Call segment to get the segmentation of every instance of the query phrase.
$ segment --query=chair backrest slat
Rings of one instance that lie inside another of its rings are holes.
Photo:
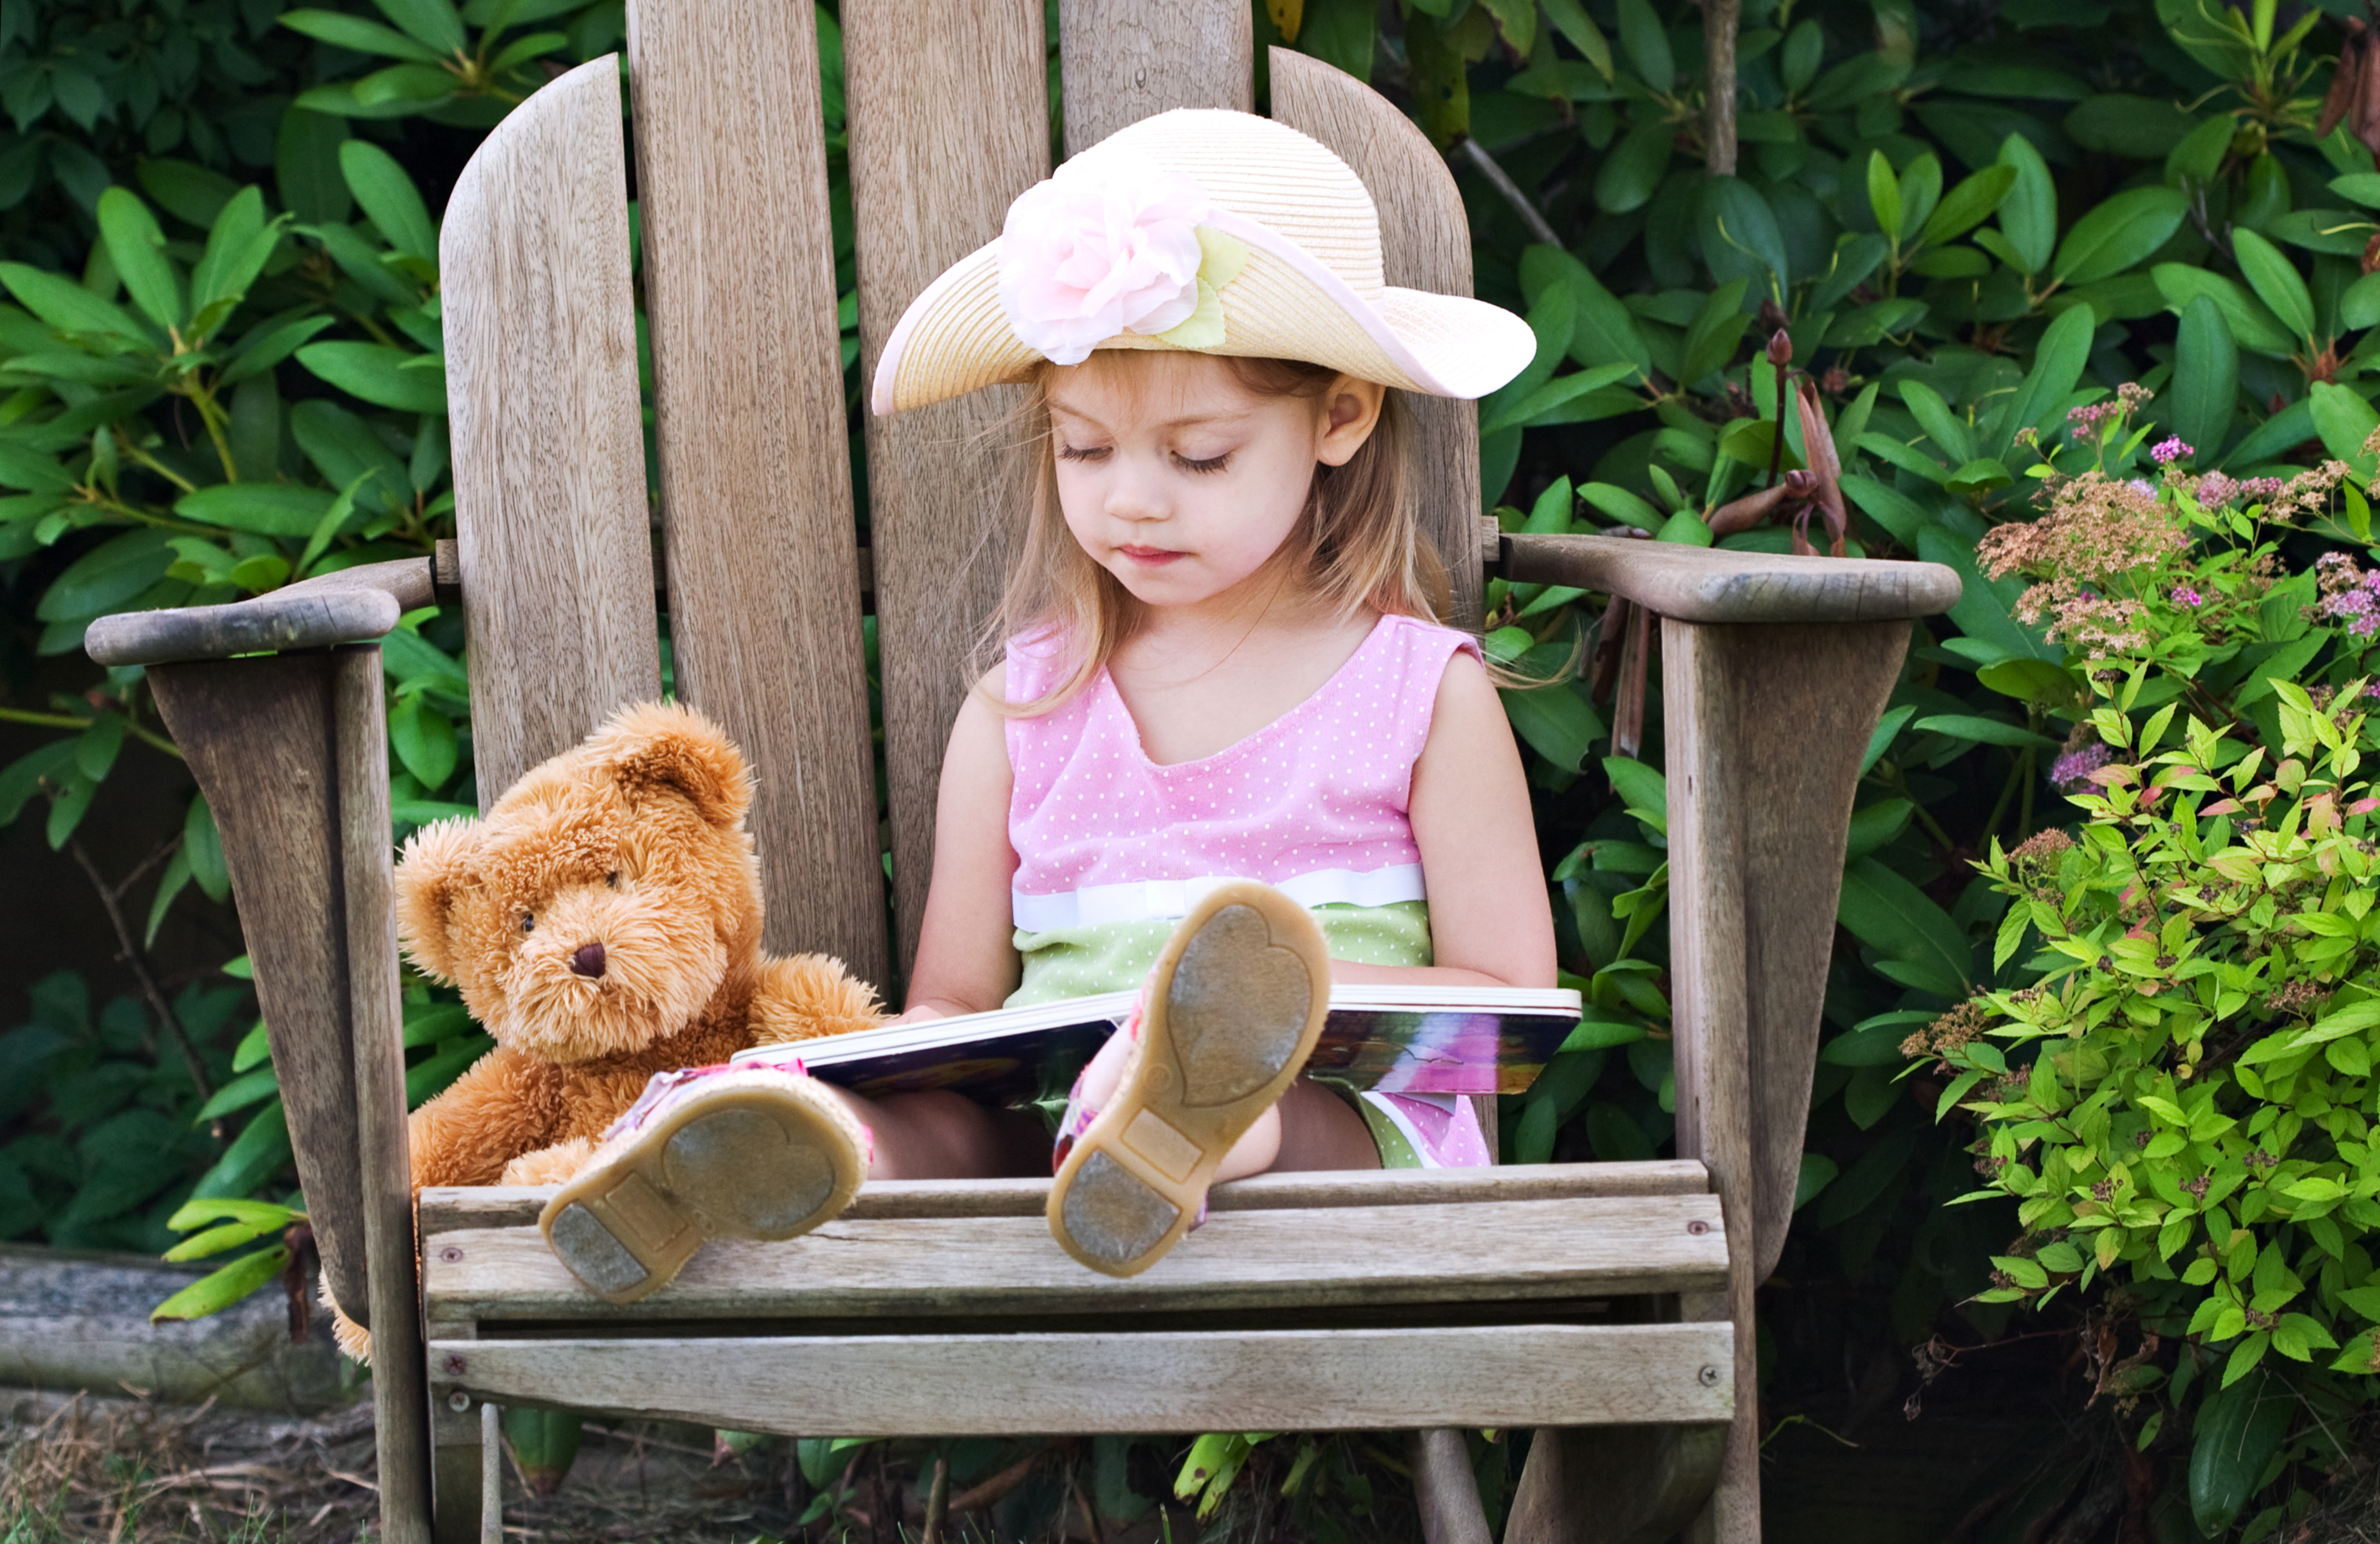
[[[1463,201],[1448,167],[1415,124],[1369,87],[1327,64],[1277,46],[1269,57],[1271,116],[1325,144],[1349,164],[1372,193],[1380,217],[1385,282],[1393,286],[1468,296],[1473,283],[1470,235]],[[1446,565],[1452,600],[1451,622],[1475,627],[1480,620],[1482,569],[1478,525],[1480,474],[1476,408],[1473,403],[1410,395],[1405,401],[1415,432],[1410,462],[1423,529]]]
[[[1010,201],[1049,172],[1045,47],[1041,0],[846,0],[842,9],[859,293],[862,382],[870,381],[885,338],[913,298],[941,272],[998,231]],[[1022,389],[1007,386],[868,423],[870,538],[893,859],[895,954],[905,968],[914,954],[931,863],[937,788],[948,731],[967,690],[970,649],[998,602],[1014,520],[1001,445]]]
[[[616,57],[607,55],[552,81],[507,117],[470,163],[451,198],[441,245],[447,377],[467,614],[476,770],[483,807],[534,764],[578,741],[619,703],[659,698],[661,687],[625,210],[625,162]]]
[[[883,981],[887,964],[857,570],[813,6],[723,0],[655,0],[629,7],[631,61],[676,689],[682,698],[719,721],[743,748],[759,776],[752,825],[761,856],[771,949],[832,951],[867,979]]]
[[[1253,112],[1253,15],[1249,6],[1224,0],[1059,0],[1065,152],[1070,156],[1142,118],[1179,107],[1222,107]]]

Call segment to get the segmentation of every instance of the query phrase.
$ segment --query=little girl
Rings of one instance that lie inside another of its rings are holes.
[[[895,412],[1005,381],[1033,385],[1048,423],[1028,522],[1000,621],[1006,648],[954,723],[940,787],[935,859],[905,1020],[1142,987],[1140,1008],[1084,1072],[1061,1128],[1049,1219],[1059,1245],[1090,1268],[1123,1276],[1147,1269],[1198,1221],[1208,1184],[1270,1170],[1486,1162],[1467,1101],[1370,1094],[1351,1102],[1298,1074],[1318,1034],[1332,981],[1551,987],[1554,939],[1519,756],[1474,640],[1430,620],[1437,573],[1408,501],[1399,390],[1475,398],[1517,374],[1536,349],[1526,325],[1485,302],[1384,286],[1375,208],[1354,174],[1319,143],[1266,118],[1185,109],[1139,122],[1075,158],[1013,204],[1001,237],[938,278],[899,321],[878,365],[873,408]],[[946,1092],[866,1099],[808,1077],[790,1054],[771,1064],[660,1076],[542,1218],[556,1254],[595,1291],[624,1303],[658,1289],[708,1236],[788,1238],[834,1216],[865,1180],[1028,1173],[1039,1126]]]

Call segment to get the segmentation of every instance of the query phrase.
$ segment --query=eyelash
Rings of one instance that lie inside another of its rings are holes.
[[[1219,456],[1204,459],[1193,459],[1176,455],[1172,458],[1178,468],[1195,475],[1215,474],[1227,470],[1232,453],[1227,452]],[[1080,448],[1061,444],[1057,452],[1058,458],[1064,461],[1087,462],[1104,458],[1109,453],[1109,447]]]

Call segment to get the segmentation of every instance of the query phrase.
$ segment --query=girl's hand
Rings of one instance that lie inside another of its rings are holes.
[[[910,1007],[887,1022],[897,1025],[928,1021],[949,1016],[941,1006],[929,1003],[919,1003]]]

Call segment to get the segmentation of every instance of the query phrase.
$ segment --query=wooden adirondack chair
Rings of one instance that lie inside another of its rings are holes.
[[[1844,840],[1861,753],[1899,670],[1912,618],[1949,605],[1959,580],[1935,565],[1758,556],[1591,537],[1500,537],[1478,517],[1475,414],[1470,404],[1419,401],[1427,505],[1460,622],[1477,623],[1483,575],[1577,585],[1634,600],[1662,620],[1679,1159],[1459,1173],[1263,1176],[1217,1192],[1213,1222],[1137,1280],[1083,1272],[1045,1237],[1042,1181],[879,1185],[822,1234],[783,1245],[711,1246],[668,1292],[620,1309],[578,1290],[534,1232],[541,1191],[432,1190],[408,1206],[380,637],[432,600],[465,607],[479,786],[490,797],[625,701],[660,696],[654,570],[636,362],[618,62],[606,57],[555,79],[505,119],[467,169],[445,216],[442,260],[460,540],[435,559],[356,568],[229,607],[110,617],[90,632],[94,658],[143,665],[220,824],[327,1282],[344,1309],[372,1328],[384,1540],[497,1538],[495,1407],[515,1403],[647,1414],[801,1435],[1408,1429],[1431,1539],[1488,1538],[1455,1427],[1538,1428],[1508,1540],[1758,1538],[1753,1291],[1777,1262],[1791,1206]],[[934,785],[969,641],[995,595],[1008,522],[983,436],[1013,405],[999,391],[868,425],[871,495],[865,551],[854,518],[811,8],[735,0],[630,0],[630,49],[675,687],[734,732],[755,763],[771,950],[832,950],[873,979],[913,949],[930,854]],[[1009,200],[1049,170],[1042,0],[844,0],[864,367],[911,296],[999,225]],[[1070,149],[1167,107],[1252,104],[1247,0],[1061,0],[1064,117]],[[1272,112],[1338,151],[1377,193],[1390,284],[1469,292],[1468,224],[1448,169],[1407,119],[1351,77],[1281,50],[1269,59]],[[870,589],[880,629],[895,919],[888,939],[860,619]]]

